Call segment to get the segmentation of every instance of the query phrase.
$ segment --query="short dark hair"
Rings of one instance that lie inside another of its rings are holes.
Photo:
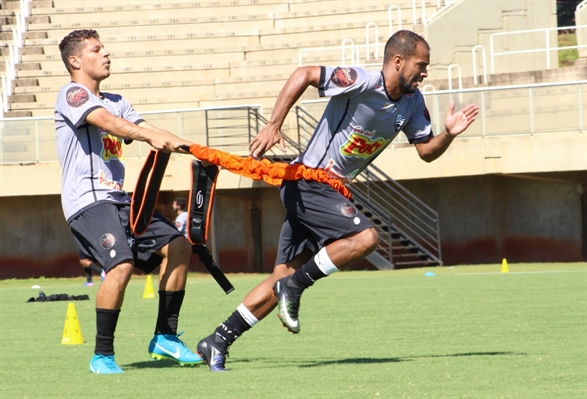
[[[82,30],[76,30],[71,32],[66,36],[64,37],[59,45],[62,61],[63,61],[67,70],[71,73],[71,68],[69,64],[69,57],[72,55],[79,55],[83,46],[83,42],[88,39],[92,38],[99,39],[99,35],[96,30],[88,29],[84,29]]]
[[[179,197],[175,199],[174,198],[174,202],[179,206],[181,210],[185,210],[186,204],[186,200],[184,198],[180,197]]]
[[[384,55],[384,62],[388,62],[394,55],[399,55],[407,59],[415,54],[418,43],[423,44],[429,50],[431,49],[425,39],[421,36],[409,30],[401,30],[396,32],[390,37],[385,46]]]

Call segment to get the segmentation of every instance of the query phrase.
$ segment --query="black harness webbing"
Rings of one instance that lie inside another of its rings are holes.
[[[201,262],[205,265],[209,272],[225,292],[227,294],[233,291],[234,287],[220,269],[213,259],[206,244],[213,206],[216,182],[219,168],[215,165],[204,166],[198,161],[194,160],[191,164],[191,171],[192,183],[189,196],[188,209],[188,232],[189,240],[192,244],[192,251],[199,256]]]
[[[147,157],[139,175],[135,189],[131,201],[130,223],[133,233],[137,236],[142,235],[147,229],[149,225],[155,209],[161,184],[170,155],[159,151],[151,150]]]
[[[192,184],[190,191],[190,199],[188,209],[188,231],[193,253],[198,254],[201,261],[227,295],[235,289],[214,261],[206,245],[209,221],[212,209],[216,180],[218,173],[218,167],[214,165],[205,168],[197,161],[193,161],[191,166]],[[159,151],[151,150],[139,175],[131,201],[130,221],[131,229],[136,236],[143,234],[147,229],[154,212],[161,184],[170,155]]]

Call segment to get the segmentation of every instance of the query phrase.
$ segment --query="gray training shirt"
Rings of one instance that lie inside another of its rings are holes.
[[[418,89],[413,94],[403,94],[399,100],[394,102],[385,90],[382,71],[369,71],[359,67],[323,67],[321,69],[319,92],[321,97],[332,96],[319,123],[310,140],[306,149],[293,163],[302,163],[308,167],[325,169],[340,177],[344,182],[349,183],[374,159],[386,148],[401,130],[405,133],[410,143],[428,142],[433,136],[429,115],[422,95]]]
[[[125,174],[124,165],[124,145],[123,140],[107,133],[95,126],[87,123],[85,119],[89,113],[99,107],[104,108],[111,113],[136,124],[143,121],[130,104],[119,95],[102,93],[102,98],[98,98],[85,87],[73,81],[62,88],[58,95],[53,116],[56,124],[58,157],[62,168],[62,207],[67,221],[85,209],[100,201],[119,203],[126,203],[130,200],[123,188]]]

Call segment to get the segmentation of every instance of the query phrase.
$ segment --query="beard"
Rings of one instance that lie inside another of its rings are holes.
[[[401,73],[400,72],[399,79],[399,87],[402,94],[408,94],[413,93],[415,92],[415,88],[411,85],[411,81],[407,81]]]

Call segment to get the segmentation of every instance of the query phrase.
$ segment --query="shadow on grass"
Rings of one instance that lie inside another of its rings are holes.
[[[238,359],[234,359],[229,363],[258,363],[260,362],[270,368],[273,368],[297,366],[303,368],[318,367],[334,365],[354,365],[395,363],[413,361],[417,359],[432,358],[464,357],[477,356],[525,356],[527,353],[508,352],[492,351],[490,352],[471,352],[441,355],[428,355],[384,358],[373,358],[369,357],[359,358],[351,358],[331,360],[301,361],[289,361],[287,365],[283,365],[283,359],[262,358]],[[123,366],[123,370],[142,369],[158,369],[174,367],[184,367],[188,368],[192,366],[182,366],[171,360],[153,361],[147,361],[131,363]],[[204,363],[194,366],[199,368],[202,367],[207,369],[207,365]]]
[[[172,360],[159,360],[161,361],[152,360],[144,361],[131,363],[125,365],[121,365],[123,370],[142,369],[163,369],[176,367],[181,368],[190,368],[195,367],[209,369],[205,362],[192,366],[182,366],[174,361]],[[243,363],[248,363],[252,360],[243,359],[239,359],[234,362]]]
[[[353,358],[325,361],[304,362],[298,367],[316,367],[334,365],[355,364],[353,365],[368,364],[393,363],[411,361],[423,358],[438,358],[455,357],[478,356],[513,356],[526,355],[525,353],[505,352],[491,351],[493,352],[472,352],[452,354],[442,355],[427,355],[402,357],[384,358]]]

